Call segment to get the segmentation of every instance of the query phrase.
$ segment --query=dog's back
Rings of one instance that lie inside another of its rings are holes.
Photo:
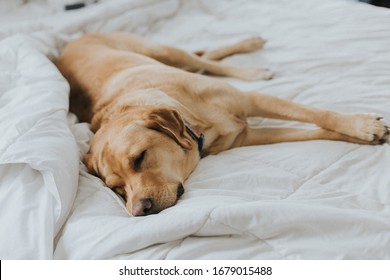
[[[112,43],[107,37],[96,34],[88,34],[68,44],[63,50],[57,61],[57,66],[63,75],[68,81],[71,87],[70,108],[79,118],[82,121],[90,122],[96,103],[103,98],[104,93],[105,83],[114,75],[123,70],[126,70],[143,65],[157,65],[161,63],[146,56],[127,50],[122,50],[117,47],[111,47]],[[134,46],[138,46],[137,42],[134,42]]]

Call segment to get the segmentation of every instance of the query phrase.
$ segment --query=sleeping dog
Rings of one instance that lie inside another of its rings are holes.
[[[218,60],[233,54],[255,51],[263,46],[264,42],[261,38],[255,38],[209,52],[189,53],[173,47],[149,42],[135,35],[125,33],[87,34],[68,44],[61,54],[56,64],[71,86],[70,108],[78,117],[80,121],[90,122],[94,136],[84,160],[89,172],[100,177],[106,185],[124,198],[129,213],[135,216],[153,214],[173,205],[184,192],[183,183],[195,168],[202,157],[236,147],[251,145],[269,144],[278,142],[322,139],[344,141],[362,144],[381,144],[389,138],[389,127],[385,125],[381,117],[373,114],[343,114],[327,110],[305,106],[275,97],[255,92],[240,91],[222,80],[192,72],[205,71],[214,75],[234,77],[245,80],[270,79],[270,73],[258,67],[238,67],[221,64]],[[267,127],[259,128],[249,127],[247,117],[262,117],[313,123],[318,129],[278,128]]]

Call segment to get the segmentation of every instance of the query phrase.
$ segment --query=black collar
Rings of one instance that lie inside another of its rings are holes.
[[[198,134],[190,128],[190,125],[186,124],[185,126],[186,130],[191,137],[192,138],[197,142],[198,146],[199,155],[200,154],[201,154],[203,147],[204,141],[204,137],[203,133]]]

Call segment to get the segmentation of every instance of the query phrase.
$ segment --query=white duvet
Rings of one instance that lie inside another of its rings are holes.
[[[365,146],[341,142],[314,141],[239,148],[204,158],[185,184],[186,192],[176,205],[158,214],[144,217],[130,217],[120,199],[97,178],[88,174],[80,160],[87,149],[91,133],[86,123],[78,123],[73,114],[68,113],[68,85],[52,62],[66,42],[86,32],[122,30],[137,33],[150,39],[192,50],[215,47],[253,36],[262,36],[268,41],[263,51],[228,58],[223,62],[236,65],[260,65],[270,69],[276,74],[272,81],[244,82],[229,78],[221,78],[243,90],[255,90],[314,106],[346,112],[375,112],[390,120],[390,10],[344,0],[210,1],[149,0],[104,1],[74,12],[62,12],[58,7],[68,1],[18,1],[0,8],[0,111],[0,259],[301,259],[390,259],[390,145]],[[297,123],[256,119],[255,124],[305,126]]]

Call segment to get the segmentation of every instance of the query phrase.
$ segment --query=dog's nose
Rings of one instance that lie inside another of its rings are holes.
[[[180,183],[177,190],[177,198],[181,197],[184,193],[184,188],[182,184]]]
[[[144,198],[140,200],[132,207],[132,214],[135,216],[144,216],[152,213],[153,204],[152,199],[148,198]]]

